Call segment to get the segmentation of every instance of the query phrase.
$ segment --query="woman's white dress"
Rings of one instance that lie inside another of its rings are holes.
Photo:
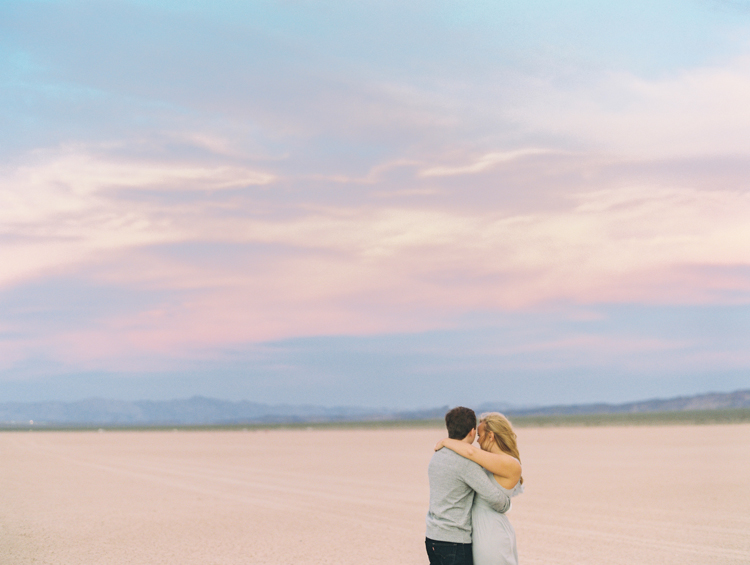
[[[472,510],[472,548],[474,565],[518,565],[518,559],[515,532],[506,514],[497,512],[490,507],[486,501],[475,495]],[[523,486],[520,482],[511,489],[506,489],[497,483],[492,473],[485,470],[493,483],[496,487],[508,493],[511,498],[523,493]]]

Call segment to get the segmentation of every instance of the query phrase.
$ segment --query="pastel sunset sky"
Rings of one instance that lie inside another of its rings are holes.
[[[519,405],[601,401],[614,402],[750,387],[750,2],[739,0],[640,1],[376,1],[126,0],[106,2],[66,0],[3,0],[0,10],[0,396],[6,400],[165,399],[198,395],[272,403],[414,407],[495,401]]]

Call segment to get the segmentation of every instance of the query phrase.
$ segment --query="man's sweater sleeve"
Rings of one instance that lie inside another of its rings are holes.
[[[480,466],[475,464],[468,465],[464,473],[464,479],[467,485],[471,487],[481,498],[485,499],[494,510],[500,513],[504,513],[510,508],[511,500],[509,495],[497,485],[493,485],[491,480]]]

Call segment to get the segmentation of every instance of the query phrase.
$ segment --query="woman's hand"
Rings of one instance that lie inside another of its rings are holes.
[[[434,451],[437,451],[443,448],[444,446],[444,440],[440,440],[436,445],[435,444]]]

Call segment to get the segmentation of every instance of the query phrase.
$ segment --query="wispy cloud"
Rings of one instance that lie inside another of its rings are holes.
[[[6,167],[0,179],[0,234],[7,240],[0,250],[3,265],[0,269],[0,281],[16,280],[28,274],[79,262],[99,251],[181,240],[191,236],[190,231],[179,227],[179,210],[162,214],[159,206],[133,198],[122,198],[117,195],[122,189],[176,193],[200,191],[207,192],[253,186],[264,186],[275,181],[275,175],[237,166],[198,166],[185,163],[166,163],[132,160],[116,160],[75,150],[64,150],[59,154],[34,155],[31,162],[15,168]]]
[[[12,187],[14,193],[33,193],[41,191],[49,191],[51,187],[60,187],[75,196],[83,196],[113,189],[130,188],[160,190],[217,190],[254,185],[267,185],[275,180],[275,175],[242,167],[224,165],[211,167],[198,166],[187,163],[165,163],[130,160],[118,160],[98,157],[74,149],[63,151],[61,155],[54,155],[33,165],[19,167],[14,173],[13,178],[4,181]]]
[[[478,173],[489,169],[498,164],[508,162],[528,156],[549,154],[555,151],[538,148],[525,148],[512,151],[504,152],[495,152],[484,155],[477,160],[470,164],[461,166],[435,166],[420,171],[419,176],[426,177],[462,175]]]
[[[588,147],[641,158],[715,154],[745,154],[750,152],[750,145],[746,133],[750,125],[750,112],[745,101],[750,94],[750,59],[744,55],[710,66],[702,66],[677,70],[665,76],[647,78],[627,72],[608,72],[587,83],[560,86],[553,83],[537,85],[544,91],[543,102],[525,105],[522,111],[524,121],[535,130],[548,132]]]

